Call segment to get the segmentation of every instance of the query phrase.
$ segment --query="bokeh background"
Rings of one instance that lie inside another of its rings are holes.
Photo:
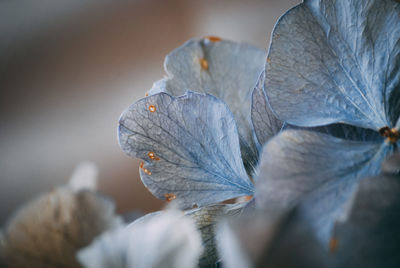
[[[164,76],[163,63],[165,55],[191,38],[214,35],[227,39],[251,43],[263,49],[267,47],[273,26],[282,13],[300,1],[292,0],[217,0],[143,0],[127,1],[121,0],[53,1],[36,0],[32,1],[0,1],[0,219],[0,227],[17,207],[37,195],[67,182],[76,165],[84,161],[94,161],[99,167],[100,191],[112,197],[116,202],[118,212],[138,211],[147,212],[159,209],[163,203],[152,196],[143,186],[138,175],[138,161],[124,155],[117,143],[117,122],[120,114],[127,106],[143,96],[151,87],[153,82]]]

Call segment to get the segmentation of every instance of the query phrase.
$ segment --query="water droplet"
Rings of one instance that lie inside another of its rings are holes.
[[[164,194],[164,196],[166,200],[167,201],[169,202],[175,199],[176,199],[176,195],[172,193],[166,193],[168,194]]]
[[[206,59],[202,58],[201,57],[200,62],[201,68],[204,70],[208,70],[209,65],[208,67],[208,61]]]
[[[210,41],[210,42],[214,42],[214,43],[222,41],[223,40],[219,37],[215,36],[207,36],[204,38]]]
[[[156,107],[154,105],[150,105],[149,108],[150,113],[151,112],[155,112],[156,111]]]

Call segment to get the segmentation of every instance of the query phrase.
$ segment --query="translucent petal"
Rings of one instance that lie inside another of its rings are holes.
[[[255,85],[260,74],[264,69],[266,56],[266,52],[247,44],[241,44],[228,41],[205,38],[200,40],[190,40],[183,45],[172,52],[167,56],[164,64],[168,77],[165,79],[156,83],[149,94],[164,91],[173,95],[178,96],[182,95],[188,90],[192,91],[212,94],[225,102],[233,113],[238,126],[243,159],[247,170],[251,173],[257,161],[257,150],[251,127],[250,116],[250,111],[251,93]]]
[[[153,215],[143,220],[112,232],[105,233],[94,241],[91,245],[81,250],[77,255],[78,259],[83,266],[87,268],[106,268],[110,267],[121,268],[141,267],[146,268],[167,267],[197,267],[198,259],[202,253],[201,238],[192,219],[183,216],[182,212],[176,211],[166,211],[166,212]]]
[[[335,229],[335,232],[331,239],[337,241],[337,248],[334,249],[336,263],[337,267],[399,267],[400,263],[399,247],[400,239],[400,233],[399,229],[400,219],[400,176],[381,175],[381,176],[365,179],[359,185],[353,201],[350,214],[346,221],[338,223]]]
[[[260,165],[259,177],[256,184],[256,201],[261,206],[267,205],[285,208],[290,207],[302,200],[304,208],[319,238],[326,243],[332,228],[332,223],[340,216],[344,209],[344,205],[359,179],[364,177],[379,174],[380,166],[384,157],[394,149],[392,145],[380,142],[362,142],[339,139],[322,133],[297,130],[289,130],[283,132],[271,140],[265,147]]]
[[[272,137],[278,133],[281,129],[283,124],[272,112],[267,101],[266,96],[263,89],[264,85],[265,73],[264,75],[264,71],[260,76],[256,86],[253,91],[252,96],[251,118],[255,134],[260,145],[262,146]]]
[[[86,190],[96,191],[97,187],[98,172],[98,168],[94,163],[88,162],[84,162],[79,165],[78,165],[74,171],[73,175],[71,177],[68,185],[75,191]]]
[[[399,99],[394,94],[399,86],[400,78],[400,5],[393,1],[370,0],[366,1],[350,0],[346,1],[306,0],[305,2],[288,11],[278,22],[274,30],[266,67],[266,85],[268,98],[273,109],[280,119],[295,125],[314,126],[339,122],[377,130],[385,126],[393,127],[399,116],[399,110],[393,106]]]
[[[245,171],[241,157],[237,130],[233,116],[225,104],[213,96],[189,92],[185,96],[175,97],[162,93],[150,96],[135,103],[124,112],[120,119],[119,136],[120,146],[128,155],[140,158],[144,160],[140,170],[142,181],[146,186],[156,197],[168,200],[179,199],[185,208],[190,208],[195,204],[201,206],[214,203],[243,195],[253,195],[253,186]]]
[[[43,195],[29,203],[20,210],[16,214],[7,225],[4,234],[3,240],[4,254],[8,267],[80,267],[75,258],[76,251],[81,248],[88,245],[98,235],[105,231],[117,228],[121,225],[121,219],[115,215],[114,209],[114,205],[110,200],[90,191],[78,191],[73,190],[68,187],[61,187]]]

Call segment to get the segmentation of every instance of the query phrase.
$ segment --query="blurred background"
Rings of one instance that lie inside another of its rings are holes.
[[[164,76],[163,63],[165,55],[191,38],[212,35],[236,41],[245,41],[265,50],[269,42],[269,36],[276,21],[283,12],[300,1],[292,0],[217,0],[143,0],[127,1],[119,0],[53,1],[36,0],[32,1],[0,1],[0,227],[13,211],[29,199],[67,182],[76,165],[84,161],[93,161],[99,166],[100,191],[112,197],[116,201],[118,213],[136,210],[147,212],[159,209],[163,203],[151,195],[143,186],[138,175],[138,161],[124,155],[117,142],[117,121],[122,111],[137,99],[142,98],[153,82]]]

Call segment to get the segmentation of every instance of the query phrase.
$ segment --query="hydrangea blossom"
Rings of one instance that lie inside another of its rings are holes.
[[[261,168],[262,178],[258,183],[259,191],[263,193],[259,204],[273,204],[283,207],[290,206],[305,198],[305,206],[320,238],[326,241],[329,239],[334,221],[344,213],[348,199],[360,178],[379,174],[381,162],[399,146],[400,108],[400,5],[392,0],[382,1],[375,0],[365,1],[351,0],[347,1],[307,0],[282,15],[275,28],[267,59],[266,70],[265,88],[268,100],[275,114],[287,123],[303,127],[312,127],[335,123],[345,123],[316,129],[325,133],[296,130],[284,131],[266,146]]]
[[[114,212],[114,204],[95,192],[97,170],[89,165],[81,166],[68,184],[40,197],[19,211],[0,235],[0,254],[10,266],[69,267],[179,267],[214,266],[220,263],[225,267],[399,267],[400,154],[393,154],[400,144],[400,4],[390,0],[306,0],[282,15],[275,28],[268,54],[252,46],[210,37],[191,40],[168,55],[165,61],[167,77],[155,83],[145,97],[131,105],[121,116],[118,129],[120,146],[129,156],[141,158],[140,173],[143,183],[157,197],[171,202],[168,209],[149,214],[125,226]],[[224,205],[221,201],[244,196],[245,202]],[[255,196],[250,202],[246,196]]]

